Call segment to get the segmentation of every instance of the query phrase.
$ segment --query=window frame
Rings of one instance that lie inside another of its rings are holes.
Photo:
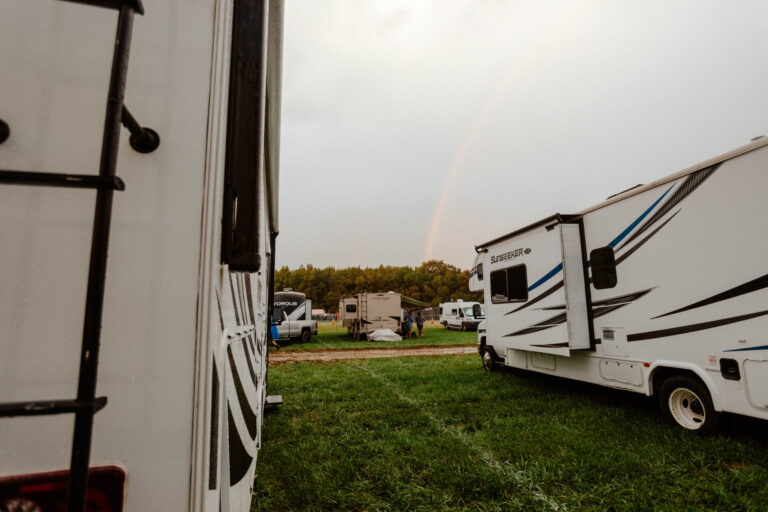
[[[523,262],[522,264],[515,265],[491,271],[490,284],[491,303],[496,304],[500,304],[526,302],[528,301],[527,266]],[[512,298],[510,295],[510,273],[509,271],[515,269],[522,269],[524,278],[524,282],[525,296]],[[494,276],[498,276],[500,272],[504,274],[504,287],[505,291],[504,295],[505,299],[497,299],[494,293]]]

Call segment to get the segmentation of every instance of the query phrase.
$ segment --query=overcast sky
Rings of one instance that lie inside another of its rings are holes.
[[[672,1],[332,0],[288,0],[285,14],[280,225],[277,265],[357,266],[416,265],[433,257],[467,269],[474,259],[473,246],[549,215],[578,211],[635,184],[646,183],[745,144],[756,135],[768,133],[768,1]]]

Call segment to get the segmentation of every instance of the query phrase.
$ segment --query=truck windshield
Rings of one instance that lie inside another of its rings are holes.
[[[469,317],[473,317],[475,316],[473,312],[473,307],[465,307],[464,310],[465,315]],[[480,316],[484,316],[484,311],[480,310]]]

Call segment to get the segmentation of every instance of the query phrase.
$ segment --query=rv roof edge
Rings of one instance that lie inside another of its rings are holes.
[[[761,137],[751,143],[682,170],[645,185],[631,188],[613,196],[602,202],[571,215],[555,214],[489,241],[475,246],[475,251],[479,253],[488,247],[496,244],[526,232],[552,223],[568,222],[579,218],[589,213],[630,197],[646,191],[702,169],[737,157],[768,145],[768,137]]]

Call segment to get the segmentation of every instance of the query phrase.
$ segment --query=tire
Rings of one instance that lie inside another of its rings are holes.
[[[666,421],[681,428],[701,434],[709,434],[717,431],[719,427],[721,416],[714,408],[711,396],[705,385],[698,380],[687,376],[679,375],[670,377],[662,384],[659,396],[659,403],[662,415]]]
[[[461,325],[460,331],[461,330],[462,332],[466,331],[466,328],[463,322]]]
[[[310,341],[311,341],[311,335],[312,337],[311,331],[307,330],[306,330],[301,333],[300,340],[302,343],[306,343]]]
[[[493,349],[489,347],[485,346],[483,349],[481,356],[482,360],[483,369],[487,371],[492,371],[496,369],[496,365],[494,360],[494,356],[492,351]]]

